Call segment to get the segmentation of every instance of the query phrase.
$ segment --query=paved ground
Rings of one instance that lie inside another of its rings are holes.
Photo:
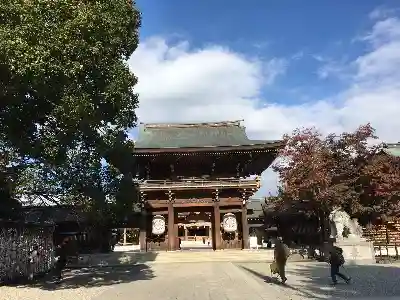
[[[206,263],[179,263],[143,265],[113,268],[107,267],[83,270],[77,270],[67,273],[64,282],[58,286],[44,283],[29,287],[0,287],[0,300],[48,300],[52,299],[75,300],[126,300],[130,299],[197,300],[227,300],[298,299],[400,299],[400,267],[387,265],[375,265],[347,267],[345,271],[352,276],[354,281],[352,285],[340,284],[335,287],[331,287],[328,275],[329,271],[325,263],[289,263],[287,273],[288,281],[286,286],[282,285],[273,277],[269,277],[269,265],[265,263],[254,263],[208,262]]]

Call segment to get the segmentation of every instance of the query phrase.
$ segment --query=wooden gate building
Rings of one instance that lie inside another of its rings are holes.
[[[259,175],[270,165],[277,156],[277,152],[283,145],[282,141],[249,140],[240,121],[191,124],[141,124],[134,154],[137,162],[139,183],[138,189],[142,207],[140,241],[142,251],[166,250],[173,251],[179,248],[179,241],[187,238],[193,227],[210,239],[214,250],[233,248],[245,249],[249,247],[249,232],[247,214],[247,200],[260,188]]]

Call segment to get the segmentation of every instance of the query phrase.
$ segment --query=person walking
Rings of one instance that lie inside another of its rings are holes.
[[[337,285],[337,277],[335,276],[338,276],[344,280],[348,285],[351,281],[351,277],[349,277],[340,272],[340,267],[344,265],[345,261],[343,254],[343,249],[339,247],[335,246],[332,245],[329,254],[329,261],[331,269],[331,276],[333,285]]]
[[[62,278],[62,272],[65,267],[67,263],[67,247],[69,240],[69,238],[64,238],[62,242],[56,247],[56,251],[55,252],[57,261],[56,262],[54,272],[55,270],[55,276],[56,282],[60,282]]]
[[[277,265],[279,276],[281,277],[282,283],[286,283],[287,279],[285,275],[285,269],[287,260],[290,254],[290,250],[288,246],[283,242],[281,237],[278,237],[277,241],[275,245],[274,254],[274,259]]]
[[[110,247],[111,249],[109,250],[114,251],[115,247],[117,243],[117,238],[116,233],[113,232],[111,236]]]
[[[31,282],[34,279],[36,268],[39,262],[39,247],[36,245],[35,245],[30,253],[29,257],[28,258],[28,278]]]

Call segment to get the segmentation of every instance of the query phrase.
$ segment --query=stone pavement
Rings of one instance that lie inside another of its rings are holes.
[[[81,255],[77,262],[69,266],[74,267],[84,267],[133,265],[138,264],[148,264],[172,263],[203,262],[221,262],[225,261],[234,262],[251,261],[255,262],[264,261],[273,261],[273,250],[232,250],[210,251],[204,248],[204,251],[193,251],[153,252],[114,252],[106,254]],[[299,258],[296,253],[289,258],[296,260],[303,260],[303,258]]]
[[[339,283],[336,287],[331,286],[329,265],[325,263],[310,262],[308,263],[289,263],[287,270],[288,281],[286,286],[280,290],[290,299],[368,299],[372,300],[389,299],[400,299],[400,266],[396,265],[370,264],[371,265],[346,266],[340,271],[352,277],[352,284],[348,285],[342,282],[338,279]],[[274,277],[269,274],[266,264],[243,263],[237,266],[250,273],[254,280],[262,284],[272,285],[276,283]]]
[[[238,299],[242,300],[287,299],[297,300],[302,299],[368,299],[372,300],[385,299],[400,299],[400,268],[393,265],[382,265],[352,266],[346,267],[346,272],[353,277],[353,285],[340,284],[335,287],[330,286],[328,264],[311,262],[305,263],[289,262],[287,273],[288,280],[287,285],[283,285],[269,274],[269,264],[257,262],[201,262],[191,263],[169,263],[116,267],[107,267],[75,270],[68,272],[62,284],[58,286],[50,284],[40,284],[30,287],[0,287],[0,300],[11,300],[24,299],[34,300],[38,299],[45,300],[55,299],[72,300],[111,300],[115,299],[122,300],[134,299],[193,300],[233,300]]]

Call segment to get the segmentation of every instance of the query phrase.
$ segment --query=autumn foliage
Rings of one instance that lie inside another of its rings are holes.
[[[376,215],[395,214],[399,213],[400,175],[399,162],[397,158],[382,154],[382,145],[376,142],[375,130],[368,124],[358,128],[354,133],[343,133],[339,135],[332,134],[325,137],[315,129],[297,129],[290,135],[284,136],[285,148],[281,150],[280,159],[273,167],[278,174],[283,184],[278,196],[270,200],[278,201],[281,205],[286,207],[307,206],[308,210],[318,213],[322,212],[325,216],[334,206],[341,206],[350,213],[372,213]]]
[[[364,192],[360,199],[361,203],[367,207],[367,211],[380,217],[384,220],[394,216],[400,216],[400,158],[387,155],[376,155],[371,161],[363,170],[363,180]]]

